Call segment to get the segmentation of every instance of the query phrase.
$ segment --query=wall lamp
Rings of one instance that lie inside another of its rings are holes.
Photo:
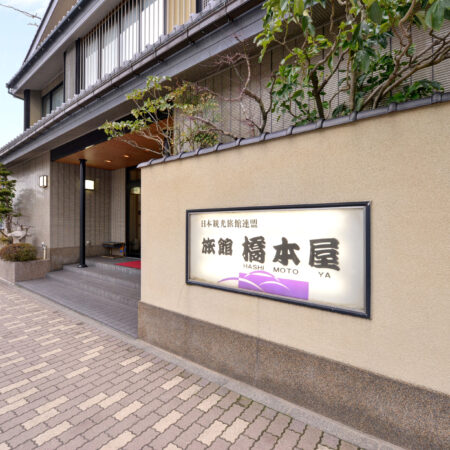
[[[94,180],[85,179],[85,190],[89,190],[94,191],[95,185]]]
[[[43,175],[39,176],[39,186],[42,188],[47,188],[48,186],[48,176],[46,175]]]

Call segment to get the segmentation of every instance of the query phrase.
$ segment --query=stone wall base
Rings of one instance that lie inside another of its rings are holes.
[[[446,431],[446,413],[450,398],[444,394],[411,385],[331,360],[247,335],[225,328],[140,302],[139,307],[139,318],[138,333],[140,338],[154,345],[179,355],[211,369],[242,381],[342,423],[395,444],[413,449],[437,449],[450,448],[450,438]]]

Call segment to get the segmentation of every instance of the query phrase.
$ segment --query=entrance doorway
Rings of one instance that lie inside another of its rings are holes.
[[[139,169],[135,168],[127,168],[126,187],[126,204],[127,212],[126,223],[127,227],[126,235],[127,255],[140,258],[141,254],[141,173]]]

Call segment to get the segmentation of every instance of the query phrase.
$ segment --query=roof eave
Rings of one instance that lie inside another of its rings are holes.
[[[50,0],[49,5],[48,5],[43,17],[36,32],[29,48],[26,55],[23,63],[25,64],[29,57],[37,40],[39,39],[41,31],[43,31],[48,23],[48,21],[50,17],[50,11],[56,4],[58,0]]]
[[[43,55],[54,40],[56,35],[62,33],[65,29],[76,17],[82,10],[83,6],[91,2],[93,0],[79,0],[66,14],[63,18],[48,36],[44,40],[40,46],[37,46],[33,54],[29,56],[19,70],[6,85],[9,91],[17,92],[21,89],[17,84],[24,76],[29,68]]]

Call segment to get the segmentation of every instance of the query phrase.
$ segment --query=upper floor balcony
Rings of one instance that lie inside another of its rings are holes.
[[[127,68],[152,55],[157,56],[157,61],[162,59],[160,50],[168,48],[175,37],[178,41],[171,51],[176,51],[196,40],[187,30],[196,27],[197,39],[208,33],[200,25],[207,21],[212,29],[234,18],[228,12],[237,6],[243,10],[250,8],[262,2],[253,0],[110,0],[99,1],[78,0],[49,35],[30,53],[19,71],[8,84],[10,93],[25,100],[25,118],[25,129],[68,102],[105,81],[114,78]],[[221,22],[213,19],[220,13],[225,20]]]
[[[87,34],[78,41],[76,51],[79,55],[80,65],[80,77],[78,81],[80,89],[87,89],[99,80],[135,58],[139,54],[147,50],[159,40],[187,22],[199,12],[203,11],[209,7],[216,6],[222,2],[209,0],[125,0],[115,8],[98,24]]]

